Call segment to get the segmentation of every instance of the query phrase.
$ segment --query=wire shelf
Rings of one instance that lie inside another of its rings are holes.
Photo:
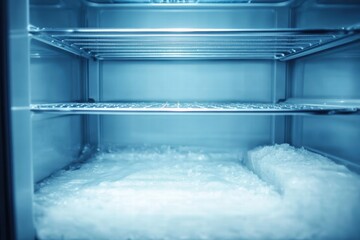
[[[44,112],[63,114],[126,114],[147,113],[151,114],[158,113],[208,113],[249,114],[278,114],[282,115],[305,114],[342,114],[357,113],[359,108],[353,107],[341,107],[320,105],[285,103],[272,104],[268,103],[247,103],[225,102],[215,102],[211,103],[197,102],[190,103],[170,102],[121,102],[119,103],[64,103],[42,104],[35,104],[31,105],[31,110],[34,112],[46,113]]]
[[[275,30],[263,29],[252,30],[236,29],[84,29],[41,29],[31,26],[29,31],[32,38],[83,57],[101,60],[157,59],[264,59],[289,60],[346,44],[360,39],[360,33],[358,29],[279,29]]]
[[[295,0],[86,0],[86,2],[98,4],[112,5],[127,4],[223,4],[221,3],[228,4],[232,4],[255,5],[275,5],[275,6],[279,5],[281,6],[289,4],[293,2]]]

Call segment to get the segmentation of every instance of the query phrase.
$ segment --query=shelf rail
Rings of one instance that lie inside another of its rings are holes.
[[[360,39],[360,32],[358,28],[345,29],[177,29],[96,29],[92,28],[58,29],[38,28],[30,25],[29,31],[31,38],[83,57],[96,60],[120,60],[143,59],[268,59],[286,61],[350,43]]]

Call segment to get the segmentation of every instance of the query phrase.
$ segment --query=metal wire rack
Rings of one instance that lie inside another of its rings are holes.
[[[360,39],[360,29],[242,29],[93,29],[89,28],[67,29],[50,29],[31,26],[29,32],[32,38],[80,56],[97,60],[118,60],[141,59],[269,59],[285,61],[315,53],[349,43]]]
[[[121,102],[119,103],[64,103],[42,104],[32,104],[30,109],[34,112],[43,113],[45,112],[61,114],[123,114],[148,113],[152,114],[157,113],[210,113],[241,114],[278,114],[282,115],[305,114],[342,114],[357,113],[359,108],[353,107],[341,107],[320,105],[285,103],[272,104],[268,103],[247,103],[225,102],[206,103],[202,102],[187,103],[173,102]]]
[[[85,0],[86,2],[98,4],[147,4],[151,3],[160,4],[215,4],[222,4],[220,3],[233,4],[235,3],[240,4],[263,5],[267,4],[268,5],[284,5],[292,3],[295,0]]]

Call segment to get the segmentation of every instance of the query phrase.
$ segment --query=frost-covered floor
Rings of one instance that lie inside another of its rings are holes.
[[[357,224],[360,220],[360,177],[352,173],[343,166],[336,164],[321,156],[283,144],[274,146],[258,148],[245,154],[235,151],[219,151],[179,147],[175,148],[169,147],[128,148],[109,153],[100,153],[85,163],[70,170],[60,172],[38,185],[34,200],[35,220],[38,235],[40,239],[274,239],[305,239],[354,238],[360,235]]]

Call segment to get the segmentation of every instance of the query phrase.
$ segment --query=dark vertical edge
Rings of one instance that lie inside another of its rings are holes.
[[[0,67],[1,67],[0,74],[0,144],[0,216],[0,239],[9,240],[15,239],[13,204],[12,194],[11,157],[10,118],[9,85],[9,65],[8,48],[9,34],[7,14],[7,0],[2,0],[0,3],[0,31],[1,35],[0,40],[0,54],[1,58]]]

